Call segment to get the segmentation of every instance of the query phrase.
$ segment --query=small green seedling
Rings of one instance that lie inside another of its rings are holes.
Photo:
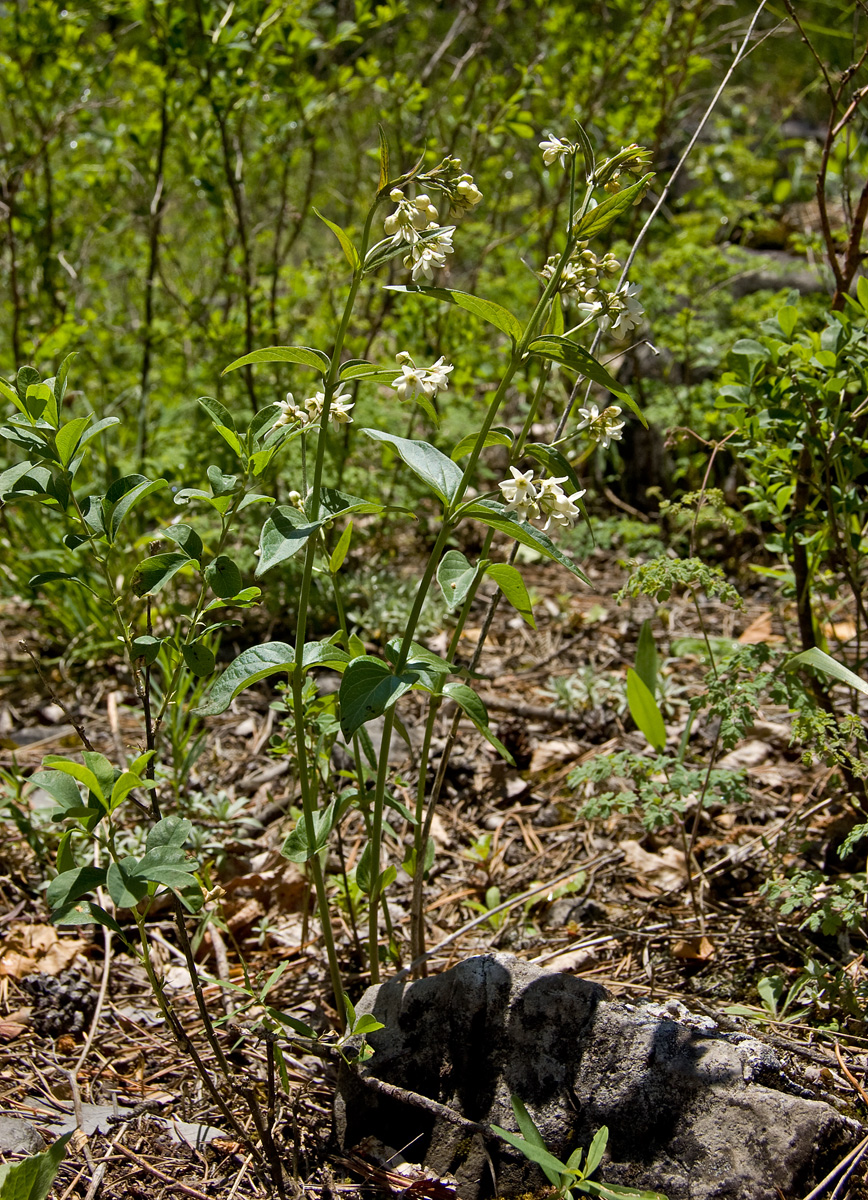
[[[581,1166],[583,1151],[579,1148],[572,1152],[567,1163],[563,1163],[547,1149],[540,1133],[523,1103],[517,1096],[511,1096],[511,1103],[522,1136],[511,1133],[495,1125],[491,1127],[497,1135],[519,1150],[530,1160],[538,1164],[549,1181],[557,1190],[558,1197],[568,1200],[577,1192],[607,1200],[622,1200],[625,1196],[636,1200],[667,1200],[661,1193],[598,1182],[590,1178],[601,1162],[608,1140],[608,1127],[602,1126],[596,1133],[587,1152],[584,1170]]]

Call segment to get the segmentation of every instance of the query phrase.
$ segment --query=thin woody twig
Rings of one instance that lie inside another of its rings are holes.
[[[192,1197],[196,1200],[214,1200],[205,1193],[182,1183],[175,1177],[158,1169],[120,1143],[119,1143],[114,1147],[130,1160],[150,1174],[164,1182],[172,1185],[174,1190],[186,1196]]]
[[[77,721],[61,697],[57,694],[44,673],[38,659],[23,639],[18,643],[31,660],[43,686],[51,700],[61,708],[68,721],[72,726],[83,744],[88,751],[94,751],[94,747],[90,741],[81,723]]]

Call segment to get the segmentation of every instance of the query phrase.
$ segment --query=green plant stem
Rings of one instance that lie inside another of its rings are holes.
[[[315,798],[312,794],[308,773],[302,698],[303,677],[302,658],[306,638],[308,610],[318,539],[312,537],[307,542],[298,601],[295,663],[291,673],[299,778],[302,795],[302,811],[308,846],[315,845]],[[329,369],[324,384],[324,399],[318,434],[312,486],[308,503],[310,520],[317,521],[320,509],[320,495],[331,401],[337,386],[342,351],[354,305],[363,276],[363,264],[369,241],[373,219],[379,200],[368,211],[363,234],[359,266],[355,268],[332,352]],[[327,954],[331,981],[341,1030],[346,1030],[347,1018],[341,978],[320,855],[314,854],[309,861],[315,888],[322,932]]]
[[[425,808],[427,772],[434,726],[443,695],[439,694],[431,698],[420,757],[416,804],[416,826],[414,832],[416,863],[411,904],[411,937],[412,959],[419,958],[424,952],[423,888],[425,852],[442,779],[453,749],[462,712],[457,709],[442,755],[438,779],[426,815]],[[545,362],[521,431],[510,450],[508,463],[513,466],[521,458],[526,440],[542,399],[551,368],[550,363]],[[483,576],[480,570],[462,604],[446,657],[452,661]],[[498,589],[492,598],[474,652],[471,671],[478,665],[502,593]],[[489,528],[480,555],[480,562],[488,558],[494,534]],[[515,542],[508,562],[514,561],[519,546]],[[445,675],[438,684],[441,689]]]
[[[157,977],[150,955],[150,948],[144,916],[134,907],[131,912],[137,926],[144,968],[157,1003],[180,1049],[191,1058],[213,1100],[244,1145],[248,1147],[261,1168],[265,1167],[265,1160],[258,1148],[251,1140],[247,1132],[229,1108],[199,1054],[164,995],[162,984]],[[191,977],[195,979],[195,972],[191,972]],[[231,1079],[226,1081],[231,1087]]]
[[[525,357],[529,346],[536,334],[536,330],[559,286],[563,271],[577,242],[573,232],[576,223],[587,210],[592,194],[592,186],[588,187],[579,213],[574,218],[576,161],[574,156],[571,162],[570,203],[567,233],[563,251],[528,321],[521,339],[514,345],[509,361],[485,417],[455,493],[446,510],[441,527],[417,590],[395,665],[395,674],[400,675],[407,663],[416,627],[426,598],[460,509],[488,435],[514,376]],[[379,888],[382,815],[388,766],[388,753],[394,722],[394,709],[390,708],[385,715],[373,811],[371,846],[372,891],[369,924],[371,983],[379,983],[379,963],[375,950],[378,940],[377,904]]]

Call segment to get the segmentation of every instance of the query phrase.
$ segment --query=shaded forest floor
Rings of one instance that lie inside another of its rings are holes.
[[[576,817],[580,801],[566,782],[573,767],[595,756],[645,744],[628,718],[619,684],[634,661],[639,627],[654,610],[643,601],[617,607],[611,599],[625,575],[611,554],[597,552],[587,566],[594,588],[565,590],[563,572],[536,565],[525,570],[536,599],[537,631],[501,606],[477,684],[490,706],[493,727],[517,760],[510,768],[463,725],[432,832],[438,849],[426,897],[429,973],[439,972],[470,955],[500,950],[599,982],[618,998],[666,1004],[676,1000],[731,1027],[738,1019],[723,1012],[729,1005],[749,1005],[762,1020],[755,1027],[813,1095],[861,1118],[864,1109],[841,1064],[861,1083],[868,1069],[868,1040],[859,1029],[831,1034],[816,1027],[841,1015],[813,1010],[810,1024],[797,1003],[775,1021],[758,999],[757,980],[778,974],[792,984],[809,956],[824,964],[845,963],[855,984],[865,970],[861,955],[842,955],[837,941],[810,935],[772,908],[759,890],[775,868],[829,863],[847,815],[823,765],[807,767],[791,743],[787,712],[767,709],[726,763],[746,771],[746,801],[707,808],[698,826],[692,898],[677,830],[649,833],[636,815],[592,823]],[[88,1136],[74,1142],[55,1184],[55,1197],[239,1197],[271,1194],[167,1031],[141,967],[115,944],[108,963],[101,929],[53,930],[43,898],[48,863],[40,860],[38,835],[29,840],[7,819],[0,856],[0,1113],[22,1116],[51,1136],[74,1125],[76,1101]],[[243,985],[244,970],[259,978],[286,966],[269,1003],[326,1033],[334,1024],[326,965],[302,870],[279,855],[296,798],[288,761],[267,752],[280,723],[265,686],[247,691],[213,724],[191,779],[198,795],[219,797],[187,814],[206,831],[199,856],[213,861],[212,882],[223,886],[221,933],[212,922],[198,948],[202,973]],[[287,1052],[287,1076],[275,1099],[277,1143],[300,1188],[313,1195],[402,1189],[372,1164],[340,1158],[331,1144],[332,1069],[318,1058]],[[30,772],[46,755],[76,745],[64,715],[41,694],[9,620],[2,673],[10,681],[0,713],[3,766]],[[57,676],[57,690],[86,724],[97,747],[114,758],[137,743],[141,730],[120,685],[85,698]],[[233,993],[209,983],[204,993],[215,1018],[230,1017],[219,1037],[266,1110],[266,1046],[252,1034],[256,1013],[233,1014]],[[783,639],[785,619],[759,585],[740,614],[711,603],[704,610],[710,634],[749,640]],[[168,910],[151,939],[155,958],[165,969],[170,994],[207,1063],[214,1057],[198,1033],[195,1000]],[[703,670],[699,655],[680,659],[668,695],[668,734],[676,740]],[[410,879],[402,872],[388,896],[401,963],[407,963]],[[350,996],[356,1000],[364,987],[348,910],[338,930]],[[701,634],[693,607],[673,599],[668,606],[668,639]],[[415,781],[412,760],[400,743],[395,749],[396,795],[412,807]],[[343,848],[351,868],[364,842],[352,816],[343,828]],[[93,1042],[81,1060],[102,980],[107,983]],[[690,745],[710,751],[715,731],[699,726]],[[501,913],[479,911],[534,890],[535,894]],[[244,1098],[226,1095],[224,1100],[249,1125]],[[403,719],[413,735],[415,716],[411,699]],[[387,837],[392,862],[404,853]]]

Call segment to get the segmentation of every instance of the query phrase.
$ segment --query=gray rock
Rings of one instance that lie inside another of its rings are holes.
[[[371,1012],[386,1025],[367,1039],[376,1052],[363,1071],[449,1106],[470,1120],[516,1129],[509,1096],[516,1093],[526,1104],[550,1149],[564,1160],[577,1145],[587,1146],[600,1125],[610,1128],[609,1149],[598,1177],[611,1183],[660,1190],[672,1200],[778,1200],[778,1189],[789,1195],[803,1193],[834,1164],[860,1128],[808,1095],[786,1076],[774,1052],[751,1036],[725,1033],[682,1008],[636,1007],[612,1001],[601,986],[567,975],[550,973],[505,955],[473,957],[440,976],[411,982],[397,979],[368,990],[356,1008],[357,1014]],[[370,1135],[437,1172],[456,1175],[462,1200],[519,1195],[546,1182],[537,1168],[501,1141],[475,1134],[365,1087],[350,1070],[342,1071],[335,1114],[338,1139],[347,1150]]]
[[[45,1149],[45,1144],[44,1140],[36,1128],[29,1121],[0,1114],[0,1153],[5,1154],[28,1155],[39,1153]]]

